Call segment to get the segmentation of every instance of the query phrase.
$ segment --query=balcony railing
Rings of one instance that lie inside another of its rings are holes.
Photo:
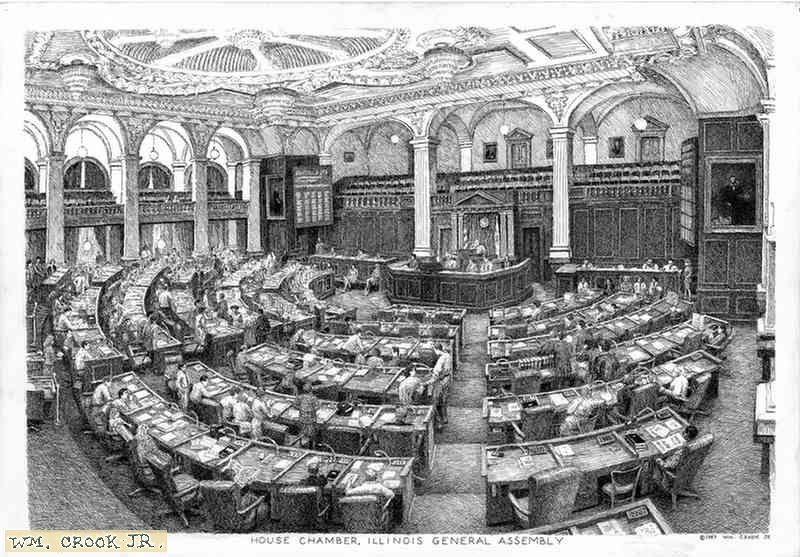
[[[224,199],[209,199],[208,204],[210,218],[223,219],[223,218],[234,219],[246,218],[248,211],[249,201],[239,200],[230,198]]]
[[[573,185],[614,185],[651,183],[678,182],[680,178],[680,161],[666,161],[662,162],[652,162],[596,165],[578,165],[573,168]]]

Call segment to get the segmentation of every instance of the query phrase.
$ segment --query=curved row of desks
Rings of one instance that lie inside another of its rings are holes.
[[[571,295],[540,302],[534,302],[501,308],[494,308],[489,311],[489,321],[490,325],[512,324],[521,321],[530,321],[538,319],[544,319],[552,316],[566,313],[593,304],[601,298],[602,290],[591,290],[583,294],[576,293]]]
[[[582,434],[526,443],[483,447],[482,454],[481,473],[485,483],[487,526],[510,521],[513,517],[513,510],[507,495],[511,490],[527,488],[529,477],[538,472],[556,467],[575,466],[581,471],[581,478],[574,509],[579,510],[598,504],[599,479],[610,475],[611,471],[630,465],[641,464],[643,468],[640,480],[640,493],[644,495],[652,491],[654,462],[655,458],[667,455],[685,444],[682,434],[688,422],[670,408],[664,408],[654,413],[650,413],[631,424],[620,424]]]
[[[136,427],[148,423],[150,434],[160,448],[179,459],[185,469],[198,478],[233,479],[257,493],[273,494],[283,486],[296,485],[306,477],[306,463],[312,458],[319,460],[321,472],[331,478],[324,490],[331,498],[334,508],[334,522],[337,515],[336,503],[348,488],[359,486],[364,481],[366,469],[377,470],[380,482],[395,493],[394,508],[395,521],[400,522],[408,516],[414,496],[412,467],[414,459],[401,457],[376,457],[356,456],[275,445],[212,432],[211,428],[179,410],[176,405],[166,402],[153,391],[133,372],[112,377],[112,392],[127,386],[137,403],[122,409],[121,413],[126,422]]]
[[[621,378],[613,381],[592,383],[583,386],[535,393],[515,394],[484,398],[482,412],[490,430],[499,432],[502,438],[508,439],[513,433],[512,424],[518,424],[523,421],[526,412],[535,409],[538,413],[548,409],[554,414],[551,420],[554,426],[558,427],[572,401],[579,398],[600,400],[609,408],[617,404],[619,391],[624,387]],[[722,366],[722,361],[702,350],[698,350],[643,371],[637,379],[637,386],[643,386],[652,382],[666,388],[680,372],[686,373],[691,388],[695,388],[699,378],[707,374],[710,376],[709,397],[714,397],[718,394],[714,388],[718,382],[718,375]]]

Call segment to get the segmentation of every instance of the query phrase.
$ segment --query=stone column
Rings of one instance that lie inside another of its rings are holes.
[[[461,172],[468,172],[472,171],[472,154],[473,142],[469,140],[464,141],[459,141],[458,145],[460,153],[460,168]]]
[[[45,157],[37,161],[38,178],[38,182],[36,188],[37,193],[42,193],[46,195],[48,190],[48,170],[49,164],[48,159],[49,158]]]
[[[249,200],[247,220],[247,254],[261,254],[263,250],[261,239],[261,211],[260,188],[260,160],[256,159],[252,159],[244,162],[243,169],[243,197]]]
[[[594,136],[583,137],[584,160],[584,164],[591,165],[597,164],[597,151],[598,137]]]
[[[124,198],[123,194],[124,186],[123,187],[124,179],[124,161],[121,159],[112,159],[110,162],[110,171],[111,189],[117,203],[123,203]]]
[[[234,200],[236,189],[236,168],[237,162],[228,161],[226,166],[228,191],[230,197]],[[236,222],[233,218],[227,221],[227,232],[228,246],[234,248],[238,247],[237,238],[237,231]]]
[[[65,239],[64,220],[64,189],[63,185],[64,173],[64,165],[66,158],[64,153],[51,153],[47,159],[47,187],[46,198],[47,214],[46,237],[46,257],[48,261],[52,259],[62,266],[65,262],[65,251],[64,243]]]
[[[410,141],[414,152],[414,185],[415,213],[415,231],[414,254],[418,257],[428,257],[432,256],[431,245],[431,196],[436,188],[436,148],[437,142],[427,137],[418,137]]]
[[[173,162],[172,166],[173,178],[173,187],[174,191],[185,191],[186,189],[185,180],[186,162]]]
[[[569,187],[572,180],[572,141],[573,131],[567,127],[550,128],[550,133],[553,143],[553,240],[549,253],[550,265],[558,265],[568,262],[571,256],[570,247],[569,196]]]
[[[124,167],[123,184],[123,212],[124,216],[123,223],[123,260],[130,261],[138,259],[140,254],[140,236],[138,182],[138,176],[140,160],[139,154],[126,154],[121,159]],[[150,246],[151,253],[155,246]]]
[[[208,160],[205,158],[196,158],[192,160],[192,196],[194,203],[194,253],[200,255],[209,253],[209,243],[208,234],[209,220],[208,203],[207,180],[207,170]]]
[[[762,101],[764,112],[758,115],[763,131],[762,196],[762,228],[763,232],[762,255],[762,278],[758,288],[759,294],[763,296],[765,312],[763,318],[763,322],[759,322],[759,333],[769,334],[775,328],[775,262],[774,257],[776,240],[775,236],[774,221],[775,206],[773,189],[770,183],[770,169],[772,165],[772,150],[770,149],[771,125],[774,115],[774,102]]]
[[[333,165],[332,164],[332,154],[330,153],[322,153],[322,152],[318,154],[319,164],[321,166]]]

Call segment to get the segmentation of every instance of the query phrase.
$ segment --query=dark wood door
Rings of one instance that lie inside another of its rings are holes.
[[[522,229],[522,249],[521,258],[530,258],[531,262],[531,275],[534,281],[542,281],[541,271],[542,269],[540,227],[527,227]]]

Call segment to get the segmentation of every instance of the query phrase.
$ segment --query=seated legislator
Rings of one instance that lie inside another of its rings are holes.
[[[343,280],[343,287],[346,292],[351,289],[353,285],[358,279],[358,271],[355,265],[351,265],[349,271],[344,275]]]
[[[231,322],[231,317],[227,301],[223,292],[218,293],[217,310],[217,316],[227,322]]]
[[[419,268],[419,263],[415,254],[412,254],[410,259],[409,260],[406,265],[410,270],[418,270]]]
[[[364,349],[363,343],[361,337],[360,331],[356,330],[341,347],[346,350],[355,356],[362,353]]]
[[[233,409],[238,399],[241,389],[237,386],[231,389],[219,402],[222,412],[222,417],[223,421],[231,421],[233,418]]]
[[[683,430],[683,436],[686,442],[677,450],[668,456],[663,458],[656,458],[656,465],[655,478],[657,482],[661,483],[666,481],[665,472],[674,473],[683,459],[685,453],[690,442],[697,438],[699,432],[696,426],[690,424]]]
[[[182,410],[186,411],[188,409],[190,386],[189,378],[183,365],[181,365],[176,372],[175,381],[176,392],[178,400],[178,403]]]
[[[409,415],[409,407],[404,405],[396,407],[394,420],[392,422],[388,422],[392,425],[411,425],[415,422],[413,416]]]
[[[375,348],[370,351],[370,356],[366,360],[366,364],[368,368],[372,369],[376,369],[384,366],[384,363],[380,355],[380,349]]]
[[[676,377],[672,379],[672,380],[667,388],[663,387],[659,389],[661,393],[667,395],[667,397],[673,400],[681,402],[686,402],[689,392],[689,381],[685,370],[681,369]]]
[[[111,376],[106,376],[100,384],[95,389],[92,396],[92,418],[93,426],[96,431],[102,431],[106,429],[106,420],[108,409],[108,405],[111,401],[110,384],[111,386]]]
[[[603,400],[593,398],[588,391],[584,391],[581,396],[572,400],[569,405],[566,411],[566,416],[560,427],[560,436],[565,437],[593,430],[595,425],[594,421],[601,407],[605,404]]]
[[[263,421],[270,419],[270,412],[268,407],[262,397],[266,394],[266,390],[260,387],[253,398],[251,405],[251,412],[252,416],[251,425],[251,435],[253,439],[259,439],[263,432]]]
[[[645,263],[644,263],[641,268],[643,269],[652,270],[659,268],[654,264],[652,259],[647,259]]]
[[[405,376],[398,385],[398,394],[400,405],[414,405],[414,398],[418,392],[422,390],[422,382],[416,375],[416,371],[412,366],[405,374]]]
[[[482,260],[480,264],[480,273],[486,273],[494,271],[494,264],[484,255]]]
[[[133,439],[133,435],[122,415],[123,411],[129,411],[138,407],[139,403],[125,386],[117,391],[117,398],[112,401],[109,405],[108,416],[108,430],[118,435],[127,442]]]
[[[307,464],[307,476],[301,481],[301,485],[309,487],[315,487],[324,488],[328,485],[328,480],[326,476],[320,474],[319,463],[318,459],[312,458]]]
[[[678,271],[678,267],[674,264],[672,260],[668,260],[666,264],[663,266],[662,270],[666,272],[674,272]]]
[[[376,264],[373,269],[371,275],[367,278],[365,282],[365,286],[364,295],[368,295],[373,288],[378,291],[380,290],[381,278],[381,274],[380,270],[379,265]]]
[[[475,273],[479,272],[479,267],[477,263],[473,260],[471,259],[466,268],[465,272],[470,273]]]
[[[200,378],[198,382],[192,385],[190,392],[189,398],[192,403],[197,405],[202,404],[216,406],[216,402],[213,399],[208,389],[208,376],[204,374]]]
[[[365,481],[360,485],[346,490],[346,496],[361,495],[372,495],[380,497],[386,500],[394,496],[394,493],[388,488],[378,481],[378,473],[374,470],[368,467],[365,473]]]
[[[248,395],[245,391],[238,392],[238,394],[233,407],[233,422],[239,429],[240,434],[243,436],[248,436],[251,434],[252,426],[252,415],[250,399]]]
[[[618,289],[622,292],[629,293],[633,293],[634,289],[633,285],[630,280],[630,276],[625,275],[623,278]]]
[[[458,270],[458,259],[450,253],[445,255],[442,266],[446,270]]]
[[[312,391],[311,383],[303,383],[303,393],[297,397],[297,404],[299,408],[299,419],[301,426],[300,438],[301,446],[313,449],[315,443],[317,423],[316,425],[317,415],[317,411],[319,407],[319,401]]]

